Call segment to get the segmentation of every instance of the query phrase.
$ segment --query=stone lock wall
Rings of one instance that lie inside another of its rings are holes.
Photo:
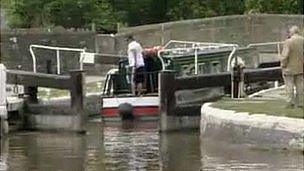
[[[51,32],[31,29],[29,30],[1,31],[1,61],[6,65],[8,69],[16,69],[17,65],[21,65],[23,70],[33,71],[32,58],[30,54],[29,47],[32,44],[53,46],[79,48],[87,47],[89,49],[95,50],[95,33],[91,32],[82,31],[74,32],[69,31]],[[52,72],[55,73],[56,71],[56,51],[48,50],[35,49],[34,51],[37,58],[37,72],[46,72],[46,61],[51,59],[52,67]],[[60,61],[62,65],[61,69],[64,73],[71,69],[79,69],[79,65],[78,60],[79,54],[75,53],[60,52],[61,57]]]
[[[95,34],[97,33],[86,31],[54,31],[22,30],[1,31],[1,59],[8,69],[16,68],[17,65],[22,65],[25,70],[32,70],[32,60],[30,56],[29,49],[29,44],[39,44],[55,46],[59,46],[80,48],[87,47],[89,51],[110,54],[126,55],[127,42],[125,40],[126,35],[132,34],[144,47],[158,46],[163,45],[172,39],[189,41],[212,42],[235,43],[242,45],[246,45],[250,43],[277,41],[285,40],[288,27],[292,25],[297,25],[303,29],[303,25],[304,15],[274,15],[262,14],[260,15],[237,15],[198,19],[172,22],[134,27],[121,29],[120,32],[115,35]],[[56,64],[55,57],[55,52],[45,51],[37,51],[38,56],[42,56],[38,60],[38,71],[45,72],[46,64],[46,59],[52,60],[54,73]],[[62,58],[63,70],[78,68],[77,59],[77,55],[73,54],[62,54],[68,57]],[[84,66],[92,74],[100,74],[104,67],[98,63],[92,66]]]
[[[240,45],[247,45],[251,43],[269,42],[276,41],[281,41],[286,39],[288,27],[296,25],[303,29],[304,25],[303,23],[304,15],[275,15],[262,14],[258,15],[238,15],[207,18],[172,22],[127,28],[122,29],[119,33],[114,36],[108,36],[104,35],[96,38],[98,42],[96,48],[96,49],[100,49],[100,52],[105,52],[108,48],[110,53],[126,54],[127,42],[123,39],[128,35],[133,35],[144,47],[148,47],[162,45],[173,39],[178,40],[192,41],[209,42],[236,43]]]

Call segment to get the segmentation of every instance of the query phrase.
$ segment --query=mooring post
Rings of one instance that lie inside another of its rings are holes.
[[[239,66],[241,65],[236,65],[238,66],[234,66],[233,69],[231,77],[232,82],[231,87],[231,97],[234,98],[240,98],[244,96],[244,71],[242,67]]]
[[[166,131],[168,128],[168,115],[174,115],[175,101],[175,94],[174,96],[175,90],[175,77],[176,73],[174,71],[168,70],[166,70],[159,73],[159,87],[160,107],[160,131]]]
[[[85,72],[82,70],[73,70],[69,72],[71,77],[70,80],[70,86],[71,104],[71,109],[77,114],[78,118],[80,121],[80,126],[79,131],[83,132],[84,130],[85,132],[85,123],[87,118],[86,117],[84,110],[84,97],[85,93],[84,90]]]
[[[245,78],[244,75],[245,77],[244,72],[244,67],[240,67],[240,80],[239,85],[238,98],[243,98],[245,95],[244,78]]]
[[[239,67],[237,66],[233,66],[231,76],[231,98],[237,98],[238,96],[239,80],[240,82]]]
[[[28,95],[28,101],[31,103],[38,103],[38,97],[37,95],[38,91],[38,87],[34,86],[34,87],[31,86],[26,88],[27,92],[26,94]]]
[[[7,114],[7,110],[6,99],[7,98],[6,91],[6,67],[2,64],[0,64],[0,137],[5,134],[8,133],[8,123],[7,118],[8,118]]]

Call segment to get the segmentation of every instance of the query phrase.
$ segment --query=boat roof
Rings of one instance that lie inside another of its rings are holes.
[[[219,43],[205,42],[197,42],[187,41],[171,40],[164,46],[163,50],[159,51],[159,56],[165,58],[173,58],[186,57],[193,56],[195,52],[199,55],[209,54],[214,53],[230,52],[235,48],[236,48],[240,47],[236,44]]]
[[[230,52],[235,51],[232,49],[235,49],[237,53],[246,49],[251,49],[251,50],[255,49],[259,51],[259,52],[268,53],[276,53],[280,54],[283,42],[273,42],[253,43],[246,45],[248,46],[243,46],[242,48],[237,44],[229,43],[225,43],[203,42],[187,41],[175,40],[171,40],[163,46],[163,49],[158,52],[158,56],[164,58],[176,58],[194,56],[195,52],[199,55],[206,55],[216,53],[220,53],[230,51]]]

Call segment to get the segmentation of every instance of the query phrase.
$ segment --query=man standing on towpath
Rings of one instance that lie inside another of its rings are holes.
[[[286,107],[301,107],[303,108],[304,91],[303,86],[304,82],[303,71],[304,62],[303,47],[304,38],[303,37],[299,35],[299,28],[296,26],[292,26],[289,30],[289,38],[284,42],[284,46],[281,57],[281,66],[282,70],[288,98],[287,97],[288,106]]]

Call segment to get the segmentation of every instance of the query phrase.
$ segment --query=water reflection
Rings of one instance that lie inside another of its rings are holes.
[[[160,170],[161,166],[159,158],[160,157],[159,148],[159,139],[156,122],[152,123],[136,123],[132,122],[125,122],[122,124],[106,126],[104,128],[104,136],[105,160],[106,170]]]
[[[201,154],[202,170],[260,170],[291,171],[304,170],[304,158],[303,153],[299,152],[292,152],[271,150],[263,149],[265,150],[253,148],[249,146],[240,144],[231,144],[223,142],[215,142],[211,140],[205,139],[201,141]]]
[[[110,124],[103,124],[100,122],[91,122],[88,126],[88,135],[83,135],[68,133],[26,132],[14,133],[7,138],[1,140],[0,170],[5,170],[22,171],[26,170],[49,171],[80,171],[127,170],[144,170],[182,171],[213,170],[304,170],[304,161],[302,153],[254,150],[243,145],[229,144],[222,142],[216,142],[209,140],[200,140],[198,131],[192,131],[161,133],[157,131],[158,122],[133,122]]]
[[[8,158],[9,140],[8,138],[4,138],[4,140],[1,136],[0,141],[0,171],[5,170],[9,169],[8,168],[7,160]]]

